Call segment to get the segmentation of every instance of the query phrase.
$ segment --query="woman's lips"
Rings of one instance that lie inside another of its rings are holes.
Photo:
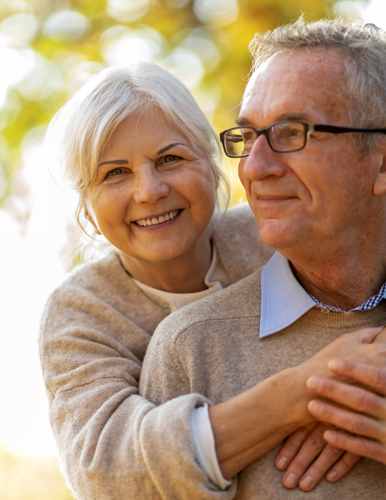
[[[183,210],[180,209],[171,211],[159,216],[151,216],[134,221],[135,224],[142,227],[153,226],[158,225],[173,219],[178,216],[181,211]]]

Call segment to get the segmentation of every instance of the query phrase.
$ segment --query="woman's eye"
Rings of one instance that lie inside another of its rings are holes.
[[[167,155],[163,157],[163,159],[165,163],[169,163],[175,161],[175,160],[181,158],[175,155]]]
[[[113,169],[108,172],[106,177],[111,177],[115,176],[122,175],[123,171],[123,169],[119,167]]]

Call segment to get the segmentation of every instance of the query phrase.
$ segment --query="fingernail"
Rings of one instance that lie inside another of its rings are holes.
[[[278,469],[283,470],[287,467],[288,461],[285,457],[281,457],[277,462],[276,466],[277,466]]]
[[[288,488],[292,488],[296,486],[297,482],[297,478],[294,473],[289,473],[285,480],[285,484]]]
[[[344,368],[344,363],[343,361],[338,359],[333,359],[335,360],[331,360],[328,364],[328,368],[330,369],[341,370]]]
[[[299,484],[303,489],[307,489],[307,490],[311,488],[313,484],[313,480],[311,476],[310,477],[309,475],[303,478],[302,478]]]
[[[317,389],[321,387],[322,383],[321,379],[317,377],[313,376],[307,380],[307,387],[310,389]]]
[[[334,470],[331,471],[326,474],[326,478],[331,481],[332,481],[336,480],[338,476],[338,472]]]

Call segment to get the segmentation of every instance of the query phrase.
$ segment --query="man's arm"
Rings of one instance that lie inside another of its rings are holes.
[[[349,382],[343,382],[317,377],[311,377],[306,384],[312,392],[329,400],[339,406],[319,400],[311,400],[308,406],[310,413],[316,418],[323,420],[337,426],[340,430],[329,430],[324,433],[324,437],[327,442],[342,449],[368,457],[386,464],[386,369],[382,370],[374,367],[342,359],[330,361],[328,366],[332,373],[345,378]],[[360,383],[361,387],[353,386],[353,382]]]

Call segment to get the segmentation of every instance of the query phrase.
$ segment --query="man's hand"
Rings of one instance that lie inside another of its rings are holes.
[[[324,477],[331,482],[337,481],[359,460],[360,456],[348,452],[326,443],[324,437],[324,432],[332,427],[330,424],[312,422],[312,423],[300,428],[289,437],[281,449],[275,461],[276,467],[280,470],[285,470],[282,481],[285,487],[292,489],[297,486],[304,491],[311,491],[318,483]]]
[[[310,413],[316,418],[322,420],[348,432],[337,430],[326,430],[323,437],[329,444],[354,453],[371,458],[386,464],[386,368],[381,369],[348,360],[338,359],[330,362],[328,366],[331,372],[341,377],[348,379],[349,383],[318,377],[311,377],[307,382],[307,389],[340,405],[338,406],[319,400],[311,400],[308,406]],[[352,382],[360,383],[362,387],[353,387]]]
[[[287,438],[275,461],[276,467],[280,470],[286,471],[283,477],[283,485],[291,489],[297,486],[304,491],[311,491],[323,477],[332,482],[336,481],[349,471],[359,459],[359,455],[345,451],[337,447],[334,442],[327,443],[324,438],[325,431],[334,427],[330,424],[312,422],[300,428]],[[354,339],[346,338],[343,343],[382,343],[386,343],[386,328],[374,335],[375,330],[370,329],[354,333]],[[369,353],[363,353],[365,357],[358,358],[384,367],[386,359],[384,347],[370,349]],[[335,348],[336,340],[331,346],[324,349],[313,358],[320,358],[322,354],[330,354],[330,349]]]

